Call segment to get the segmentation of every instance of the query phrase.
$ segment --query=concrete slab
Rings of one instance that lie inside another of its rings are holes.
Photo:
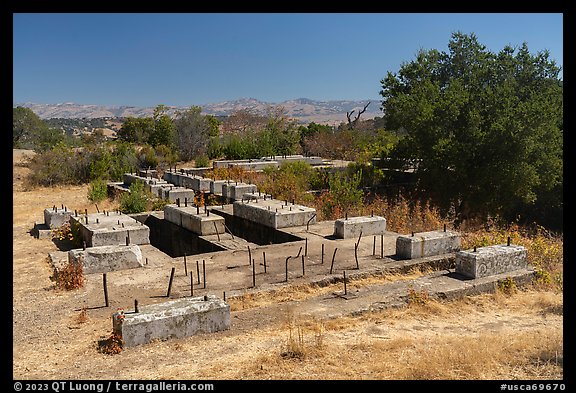
[[[165,340],[172,338],[185,338],[201,333],[210,333],[229,329],[231,324],[230,315],[230,305],[214,295],[208,295],[204,297],[192,297],[178,299],[156,304],[139,307],[139,313],[131,313],[117,312],[112,315],[113,331],[122,337],[124,347],[131,347],[148,343],[155,339]]]
[[[472,250],[460,251],[456,253],[456,272],[471,278],[480,278],[527,268],[527,250],[524,246],[502,244],[477,248],[476,251]]]
[[[362,216],[358,217],[350,217],[347,219],[337,219],[334,224],[334,235],[338,238],[344,239],[349,238],[358,238],[361,232],[365,236],[372,235],[378,235],[383,234],[386,230],[386,218],[379,216]]]
[[[142,254],[139,245],[117,245],[113,246],[107,246],[91,247],[84,249],[73,249],[68,252],[68,258],[70,262],[79,263],[83,264],[83,270],[85,274],[102,273],[112,271],[136,268],[143,266]]]
[[[460,250],[461,238],[459,233],[454,231],[431,231],[425,232],[414,233],[414,236],[408,235],[402,235],[397,238],[396,243],[396,255],[401,258],[406,259],[410,259],[455,252]]]

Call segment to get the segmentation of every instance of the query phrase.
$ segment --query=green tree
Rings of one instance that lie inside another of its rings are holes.
[[[154,123],[153,119],[148,117],[144,118],[139,118],[129,117],[124,120],[120,129],[117,134],[118,139],[128,142],[137,143],[146,143],[153,132],[154,128]]]
[[[514,218],[521,206],[536,206],[541,195],[547,195],[549,204],[550,190],[555,190],[561,199],[562,190],[563,144],[562,138],[563,88],[559,76],[560,69],[544,50],[531,55],[525,42],[518,49],[507,46],[498,53],[492,53],[479,43],[476,36],[458,32],[452,34],[448,52],[420,49],[415,60],[403,64],[397,74],[389,72],[381,82],[382,107],[387,128],[407,133],[395,147],[390,156],[408,163],[417,163],[416,173],[419,189],[447,209],[452,206],[460,218],[495,214]],[[561,201],[556,200],[556,206],[561,206]]]
[[[154,147],[161,145],[165,145],[170,146],[174,144],[175,131],[173,119],[168,114],[168,109],[165,105],[161,104],[155,108],[153,116],[154,127],[152,133],[150,134],[147,142]]]
[[[30,109],[22,107],[13,108],[13,148],[27,148],[39,151],[45,151],[65,141],[65,135],[60,129],[51,127]]]
[[[216,127],[216,137],[217,135],[217,126],[217,119],[210,117],[212,120],[201,114],[201,107],[197,106],[193,106],[188,109],[177,113],[174,123],[175,132],[178,149],[181,159],[188,161],[200,156],[206,154],[207,149],[210,138],[214,131],[214,127]]]

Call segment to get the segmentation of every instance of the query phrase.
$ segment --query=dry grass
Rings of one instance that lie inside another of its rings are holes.
[[[276,334],[283,337],[276,349],[257,356],[253,361],[235,370],[233,378],[280,379],[315,379],[440,380],[531,379],[561,379],[563,370],[563,329],[549,329],[535,322],[532,326],[525,326],[521,332],[503,322],[498,328],[483,327],[482,323],[494,308],[511,318],[531,310],[525,317],[529,321],[539,317],[554,318],[561,314],[562,297],[555,293],[530,291],[506,297],[496,294],[487,294],[446,303],[431,300],[422,305],[372,313],[356,317],[343,317],[322,322],[312,319],[300,319],[290,310],[286,317],[286,322]],[[422,334],[414,321],[434,325],[435,329]],[[453,330],[454,334],[439,334],[439,326]],[[462,318],[468,322],[468,326],[462,326]],[[371,329],[377,333],[366,334]]]
[[[261,291],[254,293],[246,293],[226,299],[231,308],[231,311],[245,310],[258,307],[262,307],[273,304],[294,301],[302,301],[314,297],[343,290],[342,289],[342,283],[338,282],[324,286],[320,286],[312,284],[301,284],[285,286],[271,291]],[[414,268],[408,273],[403,274],[391,273],[372,275],[357,279],[353,279],[347,278],[347,285],[350,290],[354,290],[373,285],[381,284],[389,282],[411,280],[430,272],[429,268]]]

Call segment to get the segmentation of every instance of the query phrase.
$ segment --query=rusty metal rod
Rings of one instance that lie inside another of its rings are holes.
[[[285,261],[285,282],[288,282],[288,261],[291,257],[292,256],[288,256]]]
[[[334,251],[331,264],[330,273],[331,275],[333,271],[334,260],[335,262],[335,256],[338,248],[335,248]]]
[[[108,291],[107,286],[107,277],[106,273],[103,273],[103,286],[105,303],[105,307],[109,307]]]
[[[205,290],[206,286],[206,273],[205,264],[205,260],[202,261],[203,271],[203,287]]]
[[[168,289],[166,297],[169,297],[171,292],[172,285],[175,271],[175,267],[172,267],[169,281]]]

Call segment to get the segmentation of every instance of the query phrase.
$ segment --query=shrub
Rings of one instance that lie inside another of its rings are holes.
[[[209,167],[210,163],[209,158],[205,155],[204,155],[197,157],[195,160],[195,166],[198,168],[202,168]]]
[[[93,202],[99,202],[104,200],[108,197],[107,188],[107,182],[101,179],[93,180],[89,185],[88,194],[88,199]]]
[[[55,273],[53,277],[56,282],[56,287],[60,289],[71,290],[83,287],[85,282],[85,278],[83,272],[83,267],[81,263],[77,263],[70,260],[64,267],[60,269]]]
[[[129,188],[130,192],[126,192],[120,195],[120,209],[122,213],[127,214],[139,213],[147,210],[149,200],[149,196],[146,192],[144,188],[144,183],[141,181],[136,181],[131,184]]]

